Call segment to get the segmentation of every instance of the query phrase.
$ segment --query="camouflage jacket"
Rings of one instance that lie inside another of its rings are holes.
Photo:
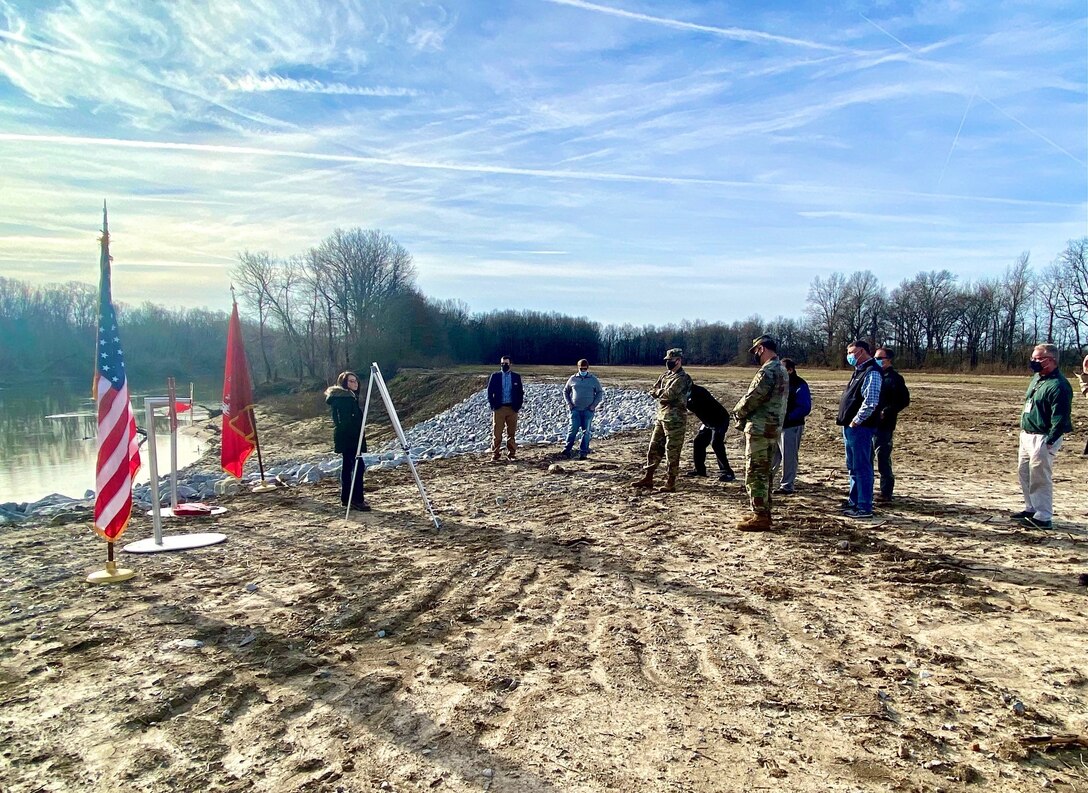
[[[775,357],[761,366],[752,381],[747,392],[735,406],[734,413],[744,432],[750,435],[769,438],[778,438],[785,417],[788,397],[788,373],[779,358]]]
[[[683,418],[686,414],[686,403],[691,394],[692,381],[690,377],[680,366],[676,371],[667,372],[661,376],[649,393],[657,400],[657,407],[656,418],[659,420],[671,418]]]

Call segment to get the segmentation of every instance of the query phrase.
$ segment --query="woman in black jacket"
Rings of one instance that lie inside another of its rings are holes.
[[[361,452],[367,451],[363,425],[363,413],[359,403],[360,380],[354,372],[346,371],[338,375],[336,384],[325,391],[325,400],[331,409],[334,428],[334,450],[342,454],[343,462],[341,473],[341,506],[347,506],[350,500],[352,509],[358,511],[369,511],[370,507],[364,499],[364,487],[363,483],[365,466],[361,457],[356,457],[357,448]],[[357,464],[358,470],[355,476],[354,491],[352,487],[352,474]],[[363,434],[361,449],[358,441]]]

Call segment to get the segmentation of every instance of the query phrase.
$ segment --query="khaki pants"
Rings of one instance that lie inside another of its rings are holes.
[[[1018,472],[1023,494],[1025,510],[1034,510],[1034,517],[1039,520],[1052,520],[1053,502],[1052,465],[1063,440],[1059,438],[1050,448],[1046,444],[1044,435],[1021,432],[1018,453]]]
[[[510,406],[503,406],[493,412],[493,431],[492,454],[494,458],[499,456],[502,443],[503,428],[505,428],[507,437],[506,447],[509,456],[513,457],[516,452],[516,443],[515,439],[517,423],[517,412]]]

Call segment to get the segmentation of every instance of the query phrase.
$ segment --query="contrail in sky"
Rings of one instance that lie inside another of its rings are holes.
[[[1083,167],[1088,164],[1083,161],[1049,138],[1042,133],[1029,126],[997,105],[983,94],[978,93],[977,88],[972,97],[972,101],[976,96],[1025,130],[1039,138]],[[891,33],[863,14],[858,15],[882,33],[910,52],[922,60],[921,54]],[[945,65],[936,61],[927,61],[939,68],[947,70]],[[553,3],[559,0],[548,0]],[[963,121],[961,121],[960,129],[962,129]],[[959,136],[959,131],[957,131],[957,141]]]
[[[810,41],[781,36],[748,29],[731,27],[727,28],[697,24],[685,21],[639,13],[579,0],[544,0],[545,2],[587,10],[633,20],[655,24],[678,29],[705,33],[740,41],[753,42],[776,43],[837,52],[847,52],[844,48]]]
[[[565,180],[707,186],[769,191],[776,190],[827,195],[827,185],[814,185],[744,181],[707,178],[640,175],[593,171],[548,170],[477,164],[463,164],[389,158],[292,151],[256,147],[71,136],[0,133],[0,141],[73,146],[88,146],[216,154],[246,155],[441,171],[520,176]],[[1076,207],[1081,205],[1061,202],[943,194],[851,188],[851,194],[945,200],[960,200],[1012,205]]]

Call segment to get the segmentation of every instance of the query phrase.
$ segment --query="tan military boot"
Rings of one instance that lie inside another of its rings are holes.
[[[648,489],[653,487],[654,468],[646,468],[641,478],[633,480],[628,484],[635,488],[644,488]]]
[[[736,524],[736,530],[749,532],[766,531],[772,529],[772,522],[770,514],[766,513],[751,513]]]
[[[665,492],[675,492],[676,488],[677,472],[669,470],[666,481],[662,489]]]

